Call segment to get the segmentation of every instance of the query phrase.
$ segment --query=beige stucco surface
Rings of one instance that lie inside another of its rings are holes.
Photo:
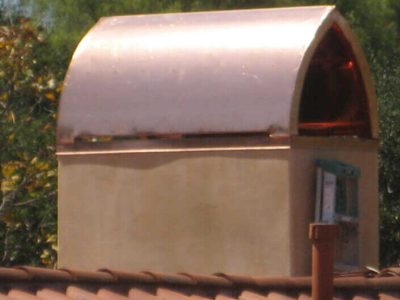
[[[185,271],[206,273],[219,272],[241,273],[255,275],[278,275],[291,274],[289,241],[290,230],[289,197],[289,150],[264,150],[258,151],[179,153],[166,153],[66,156],[59,157],[59,266],[84,269],[113,268],[132,270],[156,270],[168,272]]]
[[[294,275],[301,275],[310,272],[311,245],[309,241],[305,238],[308,234],[309,220],[314,219],[315,197],[315,159],[331,159],[336,160],[359,167],[361,171],[358,188],[359,220],[359,266],[371,266],[378,267],[379,241],[378,178],[378,164],[377,147],[372,145],[364,145],[361,143],[348,146],[333,141],[324,146],[308,144],[307,146],[294,146],[290,154],[290,175],[291,239],[291,256],[293,260],[291,272]]]

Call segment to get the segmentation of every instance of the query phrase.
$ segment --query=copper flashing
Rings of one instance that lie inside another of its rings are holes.
[[[110,143],[115,144],[114,137],[131,137],[135,140],[144,137],[171,137],[185,135],[217,135],[262,132],[269,138],[272,133],[289,136],[298,134],[299,113],[304,80],[318,45],[333,26],[337,26],[354,52],[365,88],[372,138],[377,138],[377,116],[374,90],[366,62],[358,43],[344,20],[332,6],[315,6],[290,8],[131,16],[103,18],[84,38],[74,54],[66,79],[59,110],[58,133],[58,144],[60,148],[71,145],[81,138],[98,139],[111,137]],[[65,154],[70,150],[59,149],[59,154]],[[303,123],[302,127],[317,126]],[[76,151],[85,145],[75,146]]]
[[[77,141],[73,144],[69,145],[59,145],[57,155],[61,156],[76,155],[110,154],[131,153],[151,153],[174,152],[188,152],[233,151],[248,151],[285,149],[289,149],[289,138],[284,136],[280,137],[269,138],[265,135],[256,136],[252,135],[241,135],[240,138],[223,136],[219,137],[209,137],[185,139],[145,139],[141,140],[135,139],[134,140],[124,139],[116,140],[111,143],[106,142],[88,143]]]

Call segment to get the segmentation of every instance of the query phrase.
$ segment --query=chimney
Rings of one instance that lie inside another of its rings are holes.
[[[91,270],[105,267],[129,270],[156,269],[163,272],[236,273],[258,276],[302,276],[310,274],[310,249],[307,234],[315,206],[316,160],[334,160],[357,167],[361,175],[354,193],[358,200],[358,237],[359,261],[350,256],[349,263],[356,266],[378,264],[378,115],[372,80],[362,51],[345,20],[333,6],[318,6],[217,12],[185,13],[103,18],[80,43],[69,68],[60,104],[58,123],[58,263],[60,267]],[[320,189],[335,204],[335,178],[326,176]],[[340,204],[346,203],[346,183],[339,178],[337,182]],[[293,40],[293,32],[300,33]]]

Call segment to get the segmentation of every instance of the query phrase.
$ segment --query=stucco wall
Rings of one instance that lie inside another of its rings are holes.
[[[372,144],[355,143],[351,145],[345,145],[339,142],[333,142],[326,145],[320,145],[319,141],[315,141],[314,145],[310,144],[296,147],[294,144],[290,157],[290,180],[291,226],[292,230],[291,241],[291,249],[293,261],[293,268],[290,272],[294,275],[304,275],[304,271],[309,274],[311,264],[310,259],[311,245],[309,241],[302,237],[307,236],[309,221],[314,219],[315,199],[315,159],[333,159],[359,167],[361,171],[358,188],[359,208],[359,266],[373,266],[378,267],[379,241],[378,178],[378,165],[377,146]]]
[[[259,151],[176,153],[63,156],[59,157],[59,267],[92,269],[104,267],[133,270],[156,270],[169,272],[184,271],[210,273],[217,271],[258,275],[289,275],[291,268],[289,241],[289,169],[288,164],[289,150],[265,150]]]

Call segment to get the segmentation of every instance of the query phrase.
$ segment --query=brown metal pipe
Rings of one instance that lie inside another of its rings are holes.
[[[312,241],[312,300],[326,300],[333,299],[333,272],[335,249],[335,241],[338,235],[339,230],[337,225],[331,224],[310,224],[309,231],[309,237]]]

